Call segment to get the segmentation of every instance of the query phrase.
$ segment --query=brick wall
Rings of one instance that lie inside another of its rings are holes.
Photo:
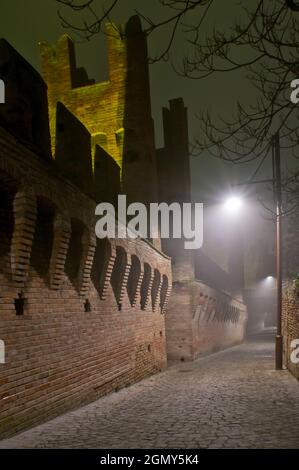
[[[97,241],[94,235],[95,218],[94,214],[95,202],[60,174],[54,161],[45,162],[6,131],[0,128],[0,185],[1,189],[0,212],[0,337],[6,345],[6,364],[0,364],[0,437],[8,436],[27,427],[34,425],[163,369],[166,364],[164,313],[171,288],[171,271],[170,260],[147,241],[128,239]],[[19,297],[22,292],[24,300],[23,315],[16,315],[15,300],[23,302]]]
[[[246,307],[243,303],[236,299],[199,281],[193,280],[194,281],[176,282],[173,283],[173,288],[166,316],[166,329],[167,351],[168,359],[193,360],[203,355],[243,342],[247,319]]]
[[[295,350],[291,346],[291,342],[295,339],[299,339],[299,296],[293,288],[292,283],[285,284],[283,295],[283,312],[282,331],[284,343],[284,363],[293,375],[299,380],[299,364],[294,364],[291,360],[290,356],[292,351]]]

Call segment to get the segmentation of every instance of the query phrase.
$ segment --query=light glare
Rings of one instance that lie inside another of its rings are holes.
[[[235,196],[228,198],[227,201],[225,203],[225,207],[227,211],[232,213],[237,212],[238,212],[242,204],[242,202],[240,198]]]

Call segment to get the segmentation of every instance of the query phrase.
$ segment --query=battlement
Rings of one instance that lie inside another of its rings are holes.
[[[48,118],[48,109],[46,84],[36,70],[4,39],[0,39],[0,79],[5,83],[5,103],[0,105],[0,126],[5,128],[18,139],[30,147],[44,159],[50,159],[50,140]]]
[[[164,107],[162,111],[163,115],[164,147],[157,150],[157,163],[158,175],[159,197],[160,201],[177,202],[189,202],[191,195],[190,168],[189,156],[190,156],[189,148],[188,125],[187,109],[185,106],[182,98],[169,100],[169,108]]]
[[[124,26],[118,27],[113,24],[107,24],[107,35],[109,66],[109,81],[96,83],[88,78],[83,68],[77,68],[74,43],[68,35],[63,35],[54,46],[40,42],[40,48],[43,76],[48,87],[48,94],[51,140],[53,157],[56,158],[57,124],[57,104],[61,103],[82,123],[91,135],[93,167],[95,167],[95,154],[97,144],[106,154],[111,156],[120,168],[121,188],[130,201],[152,202],[157,200],[154,133],[151,112],[146,36],[142,30],[139,17],[134,16]]]
[[[87,194],[98,202],[102,200],[113,201],[120,192],[126,194],[129,203],[136,201],[148,203],[157,201],[158,196],[155,151],[154,131],[151,112],[146,36],[142,30],[140,19],[135,15],[125,25],[118,27],[113,24],[107,24],[107,34],[109,65],[109,81],[98,83],[88,78],[86,71],[81,66],[77,68],[74,43],[68,35],[64,34],[55,45],[40,43],[43,79],[5,40],[0,40],[0,79],[5,83],[6,103],[0,107],[0,126],[6,129],[21,142],[44,159],[53,160],[62,173]],[[107,179],[100,173],[99,168],[107,171]]]
[[[165,201],[169,204],[176,202],[181,204],[190,202],[191,198],[190,166],[189,155],[188,122],[187,109],[182,98],[169,100],[169,107],[162,110],[163,114],[164,147],[156,150],[158,181],[158,186],[159,202]],[[194,279],[195,274],[194,269],[194,252],[184,249],[184,239],[173,238],[162,240],[162,245],[163,251],[169,255],[173,261],[173,279],[176,281],[190,279]]]
[[[74,44],[71,38],[68,34],[63,34],[58,40],[56,45],[51,45],[44,42],[40,42],[40,48],[43,65],[46,61],[48,65],[47,69],[49,73],[56,73],[55,80],[59,79],[58,84],[61,89],[70,89],[82,86],[92,85],[96,82],[88,77],[86,71],[83,67],[77,68],[76,64],[75,49]],[[52,81],[54,78],[52,75]],[[45,75],[46,71],[44,71]]]

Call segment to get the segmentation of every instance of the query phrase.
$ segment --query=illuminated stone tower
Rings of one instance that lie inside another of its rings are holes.
[[[55,46],[43,43],[40,44],[43,76],[48,86],[48,96],[52,152],[55,159],[57,151],[57,132],[63,131],[59,126],[59,102],[82,123],[91,135],[93,168],[95,174],[97,167],[102,165],[102,159],[109,154],[120,168],[121,180],[121,192],[126,194],[129,201],[152,202],[157,200],[157,192],[155,158],[154,130],[151,112],[146,34],[142,31],[139,16],[134,16],[122,27],[117,28],[111,24],[107,24],[107,32],[109,63],[109,80],[98,84],[89,79],[84,69],[76,67],[74,44],[68,35],[63,35]],[[101,183],[95,181],[96,185]]]

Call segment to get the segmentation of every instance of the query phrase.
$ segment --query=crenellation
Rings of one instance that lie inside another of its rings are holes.
[[[83,125],[62,103],[58,102],[56,114],[56,134],[55,157],[55,163],[63,175],[75,184],[84,192],[94,199],[95,192],[92,165],[91,146],[91,138],[89,133]]]
[[[42,158],[46,160],[50,160],[50,138],[48,116],[47,88],[45,83],[36,70],[4,39],[0,39],[0,78],[5,81],[5,90],[6,98],[5,103],[0,105],[0,126],[6,129],[19,140],[29,147]]]
[[[112,157],[120,169],[120,183],[122,192],[127,194],[129,200],[149,203],[157,200],[157,179],[155,163],[155,151],[154,132],[151,114],[146,36],[142,31],[139,17],[133,17],[125,26],[119,27],[111,23],[107,25],[107,37],[109,68],[109,81],[98,83],[91,83],[88,79],[84,86],[75,86],[75,77],[78,72],[76,64],[74,44],[68,36],[64,35],[54,47],[40,43],[43,76],[48,86],[48,94],[51,136],[53,157],[57,158],[57,150],[56,146],[58,129],[57,103],[62,103],[85,127],[91,136],[93,160],[96,152],[95,146],[99,145],[106,153]],[[147,173],[147,180],[143,178]],[[129,157],[134,154],[134,158]]]

